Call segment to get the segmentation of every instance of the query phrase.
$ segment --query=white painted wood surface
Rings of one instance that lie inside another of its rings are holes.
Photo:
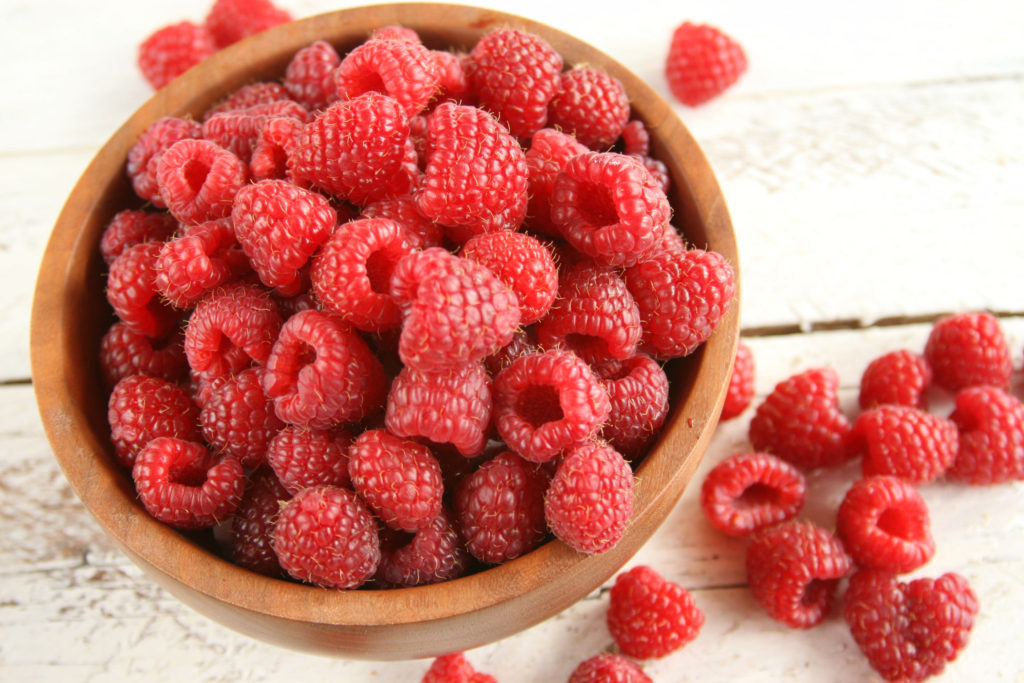
[[[752,68],[728,94],[699,109],[678,109],[718,172],[739,237],[743,270],[743,321],[758,362],[758,396],[795,371],[826,363],[841,372],[845,408],[853,415],[859,373],[871,358],[898,347],[921,348],[929,326],[909,323],[952,310],[987,309],[1001,312],[1020,369],[1024,334],[1024,225],[1024,47],[1024,5],[998,0],[863,2],[847,6],[786,0],[772,3],[697,1],[675,6],[650,0],[628,3],[629,13],[613,15],[580,2],[482,2],[579,34],[666,92],[660,69],[672,26],[686,19],[718,24],[746,45]],[[73,182],[108,135],[151,93],[134,68],[135,47],[150,31],[175,20],[203,18],[208,2],[145,3],[6,0],[0,8],[0,215],[0,522],[0,680],[233,680],[288,681],[331,676],[354,681],[417,681],[427,662],[366,663],[293,653],[237,635],[194,613],[153,585],[110,544],[74,497],[51,456],[34,407],[28,361],[28,317],[35,272],[53,220]],[[863,681],[874,678],[839,618],[807,632],[791,632],[762,615],[743,584],[742,543],[717,535],[701,516],[692,485],[672,516],[630,564],[648,563],[693,591],[708,620],[700,637],[677,654],[645,666],[656,682],[719,680]],[[979,489],[938,482],[922,489],[931,508],[939,552],[917,575],[958,571],[970,578],[983,608],[970,644],[942,680],[1024,680],[1024,616],[1024,484]],[[472,662],[504,683],[565,680],[575,663],[611,644],[602,622],[606,598],[600,591],[558,616],[517,636],[467,653]],[[836,505],[855,470],[815,475],[807,515],[831,527]],[[748,414],[719,428],[701,471],[745,447]],[[280,0],[299,17],[344,6],[322,0]]]

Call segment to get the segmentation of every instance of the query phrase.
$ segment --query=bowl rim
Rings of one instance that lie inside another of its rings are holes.
[[[649,86],[614,59],[557,28],[508,13],[465,5],[437,3],[399,3],[356,7],[319,14],[271,29],[220,51],[161,90],[140,107],[98,151],[69,196],[57,220],[42,259],[32,307],[31,330],[32,377],[40,414],[51,447],[74,491],[107,534],[135,561],[170,591],[200,611],[243,613],[242,622],[253,619],[250,635],[264,628],[260,616],[328,627],[339,627],[360,630],[430,624],[440,629],[454,628],[453,620],[482,611],[498,611],[523,597],[527,585],[533,592],[537,618],[508,632],[521,630],[546,619],[580,599],[621,568],[643,544],[678,499],[707,447],[725,396],[739,334],[739,266],[736,240],[721,190],[701,149],[666,101]],[[555,539],[507,563],[443,583],[408,588],[335,591],[263,576],[242,568],[193,543],[181,533],[149,517],[124,485],[124,476],[96,458],[111,453],[94,432],[72,385],[81,376],[64,364],[77,340],[67,325],[90,283],[81,255],[97,246],[85,223],[109,216],[94,176],[114,165],[121,169],[129,147],[147,126],[162,115],[199,114],[219,97],[261,73],[280,70],[281,56],[323,37],[347,33],[346,25],[372,17],[380,25],[403,24],[426,33],[425,22],[445,20],[457,24],[452,31],[482,31],[502,25],[538,33],[562,54],[568,44],[589,63],[605,69],[626,83],[632,99],[645,100],[644,118],[654,143],[671,137],[673,146],[686,151],[685,157],[662,158],[670,167],[676,195],[686,192],[706,236],[705,247],[721,253],[736,270],[737,294],[719,327],[688,363],[690,391],[672,408],[660,439],[636,471],[636,507],[624,540],[604,555],[582,556]],[[238,66],[253,53],[262,54],[262,61]],[[198,94],[192,90],[198,82],[208,89]],[[392,606],[380,609],[385,594]],[[205,562],[202,573],[190,564]]]

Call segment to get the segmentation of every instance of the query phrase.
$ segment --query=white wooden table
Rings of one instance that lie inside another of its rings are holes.
[[[817,365],[832,365],[842,376],[844,406],[853,415],[859,374],[871,358],[899,347],[921,349],[931,320],[945,311],[987,309],[1000,313],[1019,369],[1024,340],[1024,5],[1003,0],[867,1],[853,4],[695,0],[686,4],[633,0],[616,14],[581,2],[480,3],[531,17],[575,34],[606,51],[667,94],[660,69],[672,27],[686,19],[715,23],[743,42],[751,69],[728,94],[698,110],[678,109],[718,172],[738,234],[743,270],[743,329],[758,361],[758,397],[793,372]],[[151,583],[108,541],[71,492],[51,455],[36,413],[28,363],[28,318],[36,269],[53,221],[73,183],[106,137],[151,93],[134,68],[135,45],[151,31],[174,20],[203,18],[208,4],[202,0],[157,3],[6,0],[0,7],[0,306],[0,569],[0,680],[291,680],[418,681],[427,662],[368,663],[315,657],[275,648],[233,633],[189,610]],[[700,637],[680,652],[645,667],[655,681],[734,680],[861,681],[875,678],[838,617],[808,632],[792,632],[765,617],[744,587],[743,544],[716,534],[698,511],[695,484],[633,563],[647,563],[692,590],[708,618]],[[915,576],[957,571],[968,577],[983,605],[969,645],[942,680],[1024,680],[1024,483],[977,489],[939,482],[922,488],[931,509],[939,553]],[[476,666],[506,683],[565,680],[576,663],[611,644],[602,620],[607,597],[598,591],[571,609],[521,634],[467,653]],[[856,469],[813,475],[807,517],[832,527],[835,507]],[[748,414],[719,428],[698,476],[730,453],[745,449]],[[299,17],[345,5],[321,0],[280,0]]]

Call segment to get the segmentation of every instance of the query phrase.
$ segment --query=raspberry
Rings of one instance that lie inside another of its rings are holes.
[[[413,441],[399,438],[382,429],[366,430],[356,438],[349,449],[349,473],[354,489],[373,511],[388,527],[414,533],[430,524],[440,515],[443,489],[440,467],[437,461],[427,448]]]
[[[161,378],[138,375],[130,375],[120,380],[113,388],[108,400],[108,421],[111,431],[111,439],[118,462],[123,466],[132,467],[139,451],[155,438],[163,436],[192,440],[199,440],[199,410],[181,387]]]
[[[273,546],[282,567],[293,578],[322,587],[345,589],[358,587],[372,577],[380,561],[380,547],[377,527],[372,515],[353,492],[339,487],[320,486],[303,489],[282,507],[274,529]]]
[[[277,25],[291,21],[292,17],[288,11],[278,8],[269,0],[215,0],[205,19],[205,25],[214,39],[218,47],[223,48],[251,35],[258,33]]]
[[[239,459],[242,465],[251,469],[265,462],[269,442],[284,425],[275,415],[272,405],[262,388],[264,369],[260,367],[252,367],[233,375],[222,376],[213,381],[201,411],[200,420],[205,441],[216,453],[231,455]]]
[[[106,284],[106,298],[118,317],[138,333],[151,338],[159,338],[169,333],[178,323],[180,314],[162,299],[156,284],[156,266],[162,247],[162,242],[145,242],[126,249],[111,265]]]
[[[469,54],[469,73],[474,94],[480,107],[488,111],[505,124],[514,136],[526,138],[545,126],[549,103],[558,90],[563,61],[561,57],[544,39],[528,32],[515,29],[497,29],[481,37]]]
[[[200,443],[167,436],[152,439],[138,454],[131,472],[140,500],[148,512],[159,521],[174,527],[184,529],[200,529],[212,527],[230,518],[240,503],[245,487],[245,474],[242,466],[236,458],[229,456],[222,459],[215,457]]]
[[[302,188],[308,184],[301,179],[294,178],[291,159],[294,153],[297,136],[304,126],[303,122],[291,117],[270,117],[264,122],[252,151],[250,163],[250,174],[254,181],[273,179],[287,179]]]
[[[556,349],[545,352],[523,355],[495,376],[492,389],[494,400],[493,418],[498,432],[511,449],[527,459],[536,462],[545,462],[595,435],[609,415],[611,407],[607,390],[587,363],[571,352]]]
[[[149,375],[175,382],[187,376],[188,368],[183,346],[183,334],[176,332],[160,340],[156,340],[141,334],[124,322],[115,322],[101,338],[99,360],[105,384],[112,388],[120,379],[135,374]]]
[[[459,253],[462,257],[484,265],[516,294],[521,313],[521,325],[528,325],[538,321],[547,313],[555,299],[558,289],[558,273],[551,252],[537,239],[524,233],[503,230],[477,235],[467,241]]]
[[[752,401],[755,391],[755,374],[756,368],[752,350],[741,339],[738,343],[733,367],[728,388],[719,419],[721,421],[732,419],[743,413]]]
[[[761,530],[752,536],[746,552],[746,563],[748,583],[754,598],[771,617],[792,628],[811,628],[822,621],[830,609],[838,582],[852,570],[852,562],[838,539],[809,521],[791,520]]]
[[[399,341],[399,355],[405,364],[416,370],[439,371],[482,360],[508,343],[520,321],[520,311],[515,293],[483,266],[470,260],[455,256],[440,248],[431,248],[408,255],[397,263],[391,278],[390,293],[406,311]]]
[[[362,217],[367,218],[385,218],[393,220],[404,228],[407,236],[416,248],[425,249],[442,245],[444,238],[443,227],[423,216],[419,211],[414,197],[407,194],[383,199],[368,203],[362,207]]]
[[[665,657],[696,638],[704,622],[704,614],[696,605],[692,595],[683,587],[666,579],[649,566],[639,565],[618,575],[610,591],[606,620],[609,631],[620,651],[626,656],[642,659]]]
[[[211,292],[198,303],[189,318],[185,333],[184,349],[191,369],[207,379],[238,372],[252,363],[263,364],[267,361],[282,324],[278,309],[267,293],[254,285],[236,283],[226,285]]]
[[[231,213],[231,217],[238,240],[263,284],[287,296],[297,294],[302,288],[302,279],[299,273],[313,254],[330,236],[335,227],[338,216],[325,197],[282,180],[266,180],[245,186],[237,194]]]
[[[585,660],[578,665],[569,676],[568,683],[653,683],[652,679],[645,674],[635,662],[621,655],[610,653],[601,653]]]
[[[598,442],[588,442],[567,452],[559,464],[545,495],[545,518],[553,534],[573,549],[586,554],[598,554],[611,549],[621,537],[632,516],[633,506],[633,475],[628,463],[618,451],[606,444]]]
[[[471,92],[471,84],[464,65],[468,55],[462,55],[443,50],[434,50],[432,54],[437,64],[439,84],[438,89],[433,101],[438,103],[445,101],[458,102],[464,104],[472,104],[476,101]]]
[[[466,457],[475,457],[483,452],[490,428],[492,407],[491,380],[483,363],[475,362],[456,368],[434,372],[416,370],[405,366],[393,381],[387,401],[385,423],[391,432],[402,437],[422,437],[439,444],[450,443]]]
[[[393,98],[373,91],[351,99],[337,102],[325,110],[298,133],[291,160],[294,177],[300,181],[307,180],[323,190],[359,205],[383,197],[408,193],[412,179],[405,168],[406,148],[409,138],[409,124],[401,105]]]
[[[929,335],[924,351],[924,356],[932,368],[935,384],[954,392],[971,386],[988,385],[1009,388],[1012,371],[1012,364],[1006,338],[996,318],[987,312],[953,314],[936,321]]]
[[[485,364],[492,377],[509,365],[520,356],[541,351],[540,350],[532,333],[533,328],[529,327],[515,331],[511,341],[499,350],[485,359]]]
[[[844,616],[853,637],[873,668],[887,680],[919,681],[942,672],[948,662],[953,661],[967,644],[970,631],[979,610],[978,600],[964,577],[948,572],[937,579],[921,578],[906,583],[900,582],[890,573],[863,569],[852,576],[845,597]]]
[[[851,425],[839,408],[837,394],[839,378],[836,372],[829,368],[813,368],[792,376],[779,383],[756,410],[749,427],[749,439],[754,449],[774,454],[797,466],[806,468],[831,467],[846,461],[852,455],[847,448]]]
[[[744,536],[795,517],[804,505],[807,487],[803,474],[787,462],[770,454],[753,452],[732,455],[718,464],[708,474],[701,487],[700,503],[705,515],[715,528],[730,536]]]
[[[668,413],[669,401],[669,384],[667,376],[661,366],[649,356],[641,353],[624,360],[610,360],[593,368],[609,395],[611,407],[609,415],[600,435],[629,461],[640,459],[654,441]]]
[[[406,544],[394,547],[382,546],[382,557],[376,578],[386,584],[396,586],[411,586],[431,584],[456,578],[464,574],[468,567],[470,556],[463,546],[461,539],[450,522],[448,514],[443,512],[426,526],[418,530]]]
[[[236,239],[235,232],[229,219],[219,219],[189,227],[182,236],[164,243],[156,262],[154,283],[162,295],[172,306],[183,309],[191,307],[208,292],[225,283],[242,269],[248,267],[248,262]]]
[[[243,110],[262,105],[291,100],[292,98],[286,87],[280,83],[269,81],[262,81],[243,85],[234,91],[219,103],[205,110],[203,114],[204,121],[219,113]]]
[[[684,22],[674,30],[666,60],[665,73],[670,92],[682,103],[692,107],[697,106],[717,96],[737,81],[747,68],[747,58],[742,48],[736,41],[713,26]]]
[[[178,222],[167,213],[154,213],[137,210],[124,210],[115,214],[102,233],[99,248],[104,261],[108,267],[128,247],[151,241],[161,242],[170,238],[178,228]]]
[[[275,577],[284,574],[272,546],[273,529],[282,505],[291,497],[271,470],[265,467],[256,471],[250,478],[234,517],[232,525],[232,557],[237,564],[254,572]]]
[[[291,97],[312,111],[325,108],[336,98],[335,72],[341,60],[339,55],[333,46],[325,41],[318,40],[296,52],[287,66],[283,80],[283,84]]]
[[[637,264],[656,244],[671,216],[671,207],[665,194],[651,174],[636,159],[617,153],[587,152],[571,158],[555,178],[551,196],[551,218],[561,235],[573,246],[602,265],[629,266]]]
[[[883,405],[859,415],[851,432],[851,453],[863,452],[862,469],[864,476],[883,474],[893,475],[915,484],[930,482],[942,475],[955,459],[958,447],[957,428],[953,422],[912,407],[892,405]]]
[[[851,486],[839,507],[837,515],[837,533],[858,567],[898,573],[909,572],[923,565],[935,554],[935,542],[931,533],[928,507],[914,487],[897,477],[880,475],[859,480]]]
[[[548,125],[571,134],[582,144],[591,149],[599,151],[611,148],[620,137],[630,115],[630,102],[624,87],[618,79],[599,69],[578,67],[564,72],[560,76],[559,89],[549,103],[548,116]]]
[[[623,128],[621,135],[623,146],[623,153],[629,155],[634,155],[642,157],[647,157],[650,153],[650,134],[645,124],[639,120],[635,119],[627,122]]]
[[[957,456],[945,473],[948,478],[976,485],[1001,483],[1013,480],[1024,480],[1024,404],[1014,396],[996,387],[972,387],[957,393],[955,409],[949,417],[958,427],[959,443]]]
[[[353,49],[342,60],[335,73],[335,83],[338,98],[342,100],[353,98],[368,92],[379,92],[396,100],[408,116],[413,116],[423,110],[439,88],[438,64],[432,52],[417,41],[371,38]]]
[[[266,459],[284,488],[292,495],[303,489],[316,486],[335,486],[351,489],[351,480],[348,470],[348,449],[353,439],[352,435],[342,427],[329,430],[310,429],[288,425],[284,427],[274,435],[267,446]]]
[[[667,166],[661,161],[650,156],[632,155],[628,155],[640,163],[654,179],[659,188],[667,195],[671,187],[671,176]],[[670,237],[675,231],[674,229],[667,231]]]
[[[428,118],[425,176],[415,193],[418,208],[423,215],[447,227],[456,241],[463,242],[474,234],[518,227],[525,216],[527,205],[528,175],[524,153],[518,143],[501,124],[486,112],[473,107],[447,102],[437,106]]]
[[[497,683],[496,679],[489,674],[477,672],[462,652],[458,652],[441,656],[434,659],[430,667],[422,679],[421,683]]]
[[[202,125],[196,121],[174,117],[162,117],[150,125],[142,134],[128,152],[126,170],[136,194],[144,200],[151,202],[157,207],[164,208],[166,204],[160,195],[157,176],[160,159],[165,151],[180,140],[202,138]]]
[[[398,25],[388,25],[374,29],[370,35],[370,39],[394,40],[410,42],[420,44],[422,42],[418,34],[414,29]]]
[[[635,355],[642,333],[640,312],[622,278],[613,270],[591,263],[583,262],[562,270],[559,278],[557,299],[547,315],[536,326],[536,336],[541,347],[548,348],[559,346],[570,349],[587,362],[597,364],[613,359],[625,359]]]
[[[161,28],[150,35],[138,46],[137,63],[144,78],[155,89],[162,88],[178,76],[216,52],[217,48],[212,36],[206,28],[187,20]]]
[[[544,496],[550,478],[542,468],[523,459],[511,451],[504,451],[486,462],[462,480],[455,492],[454,505],[457,527],[469,552],[483,563],[496,564],[515,558],[537,547],[547,534],[544,516]]]
[[[587,152],[587,148],[570,135],[551,128],[544,128],[535,133],[525,154],[529,184],[529,196],[527,224],[530,230],[544,235],[561,236],[560,229],[552,222],[551,209],[551,199],[556,177],[565,167],[569,160],[578,155]]]
[[[871,361],[862,375],[858,400],[861,409],[868,410],[883,404],[895,404],[925,409],[927,405],[927,391],[932,379],[932,370],[923,356],[908,350],[897,350],[883,355]]]
[[[414,250],[405,228],[394,221],[384,218],[367,218],[348,222],[338,227],[328,239],[314,259],[311,271],[312,289],[326,308],[336,313],[358,329],[374,333],[398,328],[401,323],[401,309],[389,294],[389,282],[397,262]]]
[[[173,216],[185,224],[196,224],[230,215],[235,195],[248,181],[248,168],[237,156],[208,140],[186,139],[175,143],[162,154],[157,166],[157,182],[161,198]]]
[[[342,319],[332,314],[308,309],[295,314],[284,323],[266,363],[267,371],[264,381],[264,388],[268,396],[273,399],[276,415],[286,423],[318,429],[361,420],[383,404],[386,382],[383,368],[366,344]]]
[[[211,141],[234,154],[246,164],[250,163],[254,148],[264,127],[268,121],[279,118],[289,118],[301,123],[307,123],[310,116],[303,106],[291,100],[279,100],[242,109],[234,109],[218,113],[205,119],[203,126],[203,138]]]

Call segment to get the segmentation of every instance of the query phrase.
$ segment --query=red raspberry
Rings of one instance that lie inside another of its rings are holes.
[[[231,213],[231,217],[238,240],[263,283],[286,296],[297,294],[302,288],[302,279],[299,273],[313,254],[330,236],[336,226],[337,214],[325,197],[282,180],[266,180],[245,186],[237,194]]]
[[[1012,364],[1007,340],[996,318],[987,312],[953,314],[940,319],[933,326],[925,346],[924,356],[932,368],[935,384],[954,392],[971,386],[988,385],[1009,388],[1012,371]]]
[[[650,134],[645,124],[639,120],[635,119],[626,123],[622,131],[621,136],[624,154],[645,157],[649,156],[650,152]]]
[[[418,207],[422,214],[454,231],[450,233],[456,242],[464,242],[474,234],[504,229],[515,229],[522,223],[527,207],[528,173],[523,150],[503,126],[487,113],[477,108],[447,102],[437,106],[428,118],[425,176],[415,192]]]
[[[897,350],[883,355],[873,360],[866,368],[861,379],[859,397],[859,405],[864,411],[883,404],[895,404],[925,409],[927,405],[927,390],[931,382],[932,374],[931,368],[923,356],[908,350]]]
[[[470,558],[457,532],[450,522],[448,513],[443,512],[429,524],[419,530],[404,544],[390,546],[382,542],[382,558],[375,578],[388,586],[413,586],[437,583],[462,576],[467,570]]]
[[[219,113],[243,110],[262,105],[291,100],[292,98],[286,87],[280,83],[269,81],[252,82],[238,88],[220,102],[204,111],[203,116],[204,121]]]
[[[383,368],[364,341],[340,318],[332,314],[314,310],[306,310],[295,314],[285,322],[266,362],[267,372],[264,381],[264,388],[268,396],[273,399],[276,415],[286,423],[318,429],[361,420],[383,404],[386,387],[386,379]]]
[[[123,210],[116,214],[107,225],[102,234],[99,247],[105,263],[109,266],[128,247],[151,241],[161,242],[170,238],[178,228],[178,222],[168,213],[154,213],[138,210]]]
[[[544,128],[535,133],[525,154],[529,184],[529,199],[527,224],[530,230],[545,235],[561,237],[560,229],[552,222],[551,209],[551,199],[556,178],[570,160],[577,155],[587,152],[587,148],[570,135],[551,128]]]
[[[735,274],[731,265],[717,252],[692,249],[684,252],[662,253],[625,270],[623,277],[638,306],[644,331],[641,348],[657,358],[664,359],[688,355],[709,337],[728,310],[736,291]]]
[[[160,158],[167,149],[180,140],[202,138],[202,127],[200,123],[193,120],[174,117],[162,117],[150,125],[142,134],[129,151],[127,159],[126,169],[134,190],[139,197],[158,207],[165,208],[166,204],[160,195],[157,177]]]
[[[536,336],[541,347],[548,348],[559,346],[570,349],[587,362],[597,364],[613,359],[624,359],[635,356],[642,332],[640,312],[622,278],[614,270],[591,263],[583,262],[562,270],[559,278],[557,299],[547,315],[536,326]]]
[[[269,576],[277,577],[284,574],[272,546],[273,530],[282,505],[292,497],[278,480],[273,471],[265,467],[256,471],[250,478],[232,522],[232,556],[235,562],[246,569]]]
[[[237,156],[208,140],[186,139],[175,143],[161,155],[157,168],[157,179],[160,196],[173,216],[185,224],[196,224],[230,215],[235,195],[248,181],[248,168]]]
[[[514,136],[526,138],[545,126],[549,102],[558,90],[563,61],[560,55],[541,37],[521,30],[504,28],[492,31],[479,39],[469,55],[469,72],[474,93],[480,107],[489,111],[505,124]]]
[[[367,218],[346,223],[337,228],[315,256],[311,270],[312,287],[318,299],[328,309],[336,313],[358,329],[371,332],[380,332],[398,328],[401,323],[401,310],[389,293],[390,279],[397,263],[414,250],[406,229],[394,221],[384,218]]]
[[[642,260],[656,245],[671,216],[671,209],[667,197],[651,174],[634,158],[611,152],[588,152],[571,158],[554,180],[551,198],[551,218],[561,235],[573,246],[600,264],[614,266],[632,266]]]
[[[752,350],[741,340],[738,344],[729,385],[719,420],[723,421],[735,418],[746,410],[753,398],[755,391],[755,374],[756,368]]]
[[[489,674],[477,672],[461,652],[439,656],[433,660],[430,667],[422,679],[421,683],[497,683],[496,679]]]
[[[248,268],[248,262],[237,241],[234,230],[229,219],[219,219],[189,227],[182,236],[164,243],[156,262],[154,283],[165,299],[173,306],[184,309],[192,306],[208,292],[225,283],[242,270]]]
[[[270,441],[267,447],[266,459],[284,488],[292,495],[304,489],[315,486],[335,486],[351,489],[351,481],[348,470],[348,449],[354,438],[344,427],[327,430],[310,429],[288,425],[277,432]]]
[[[422,43],[418,33],[414,29],[398,25],[387,25],[373,30],[370,35],[370,39],[394,40],[410,42],[419,44]]]
[[[520,321],[520,311],[515,293],[483,266],[475,262],[451,254],[439,247],[410,254],[397,263],[391,278],[390,293],[406,311],[399,342],[399,353],[403,362],[414,370],[439,371],[482,360],[508,343]]]
[[[252,469],[265,462],[269,442],[284,425],[275,415],[272,404],[261,387],[265,370],[261,367],[252,367],[233,375],[222,376],[212,382],[200,415],[203,434],[206,443],[217,452],[237,457],[244,467]]]
[[[628,460],[633,461],[642,457],[657,437],[668,413],[669,401],[669,382],[663,368],[649,356],[641,353],[624,360],[611,360],[593,367],[609,395],[611,410],[600,435]]]
[[[437,64],[439,83],[438,91],[434,98],[433,102],[439,103],[444,101],[457,102],[464,104],[472,104],[476,101],[471,92],[472,85],[464,65],[468,58],[467,54],[458,54],[443,50],[434,50],[432,54]]]
[[[385,423],[391,432],[402,437],[423,437],[437,444],[450,443],[466,457],[475,457],[483,452],[490,431],[492,407],[491,380],[483,363],[475,362],[451,369],[432,372],[404,367],[393,381],[387,401]]]
[[[380,198],[408,193],[412,179],[405,165],[410,126],[400,104],[393,98],[374,92],[369,92],[358,97],[333,104],[298,133],[291,161],[293,174],[298,181],[307,180],[327,192],[358,205]]]
[[[839,507],[837,515],[837,534],[858,567],[898,573],[909,572],[923,565],[935,554],[935,542],[930,529],[930,519],[927,505],[915,488],[905,481],[893,476],[880,475],[859,480],[851,486]]]
[[[428,526],[440,515],[443,490],[440,466],[428,448],[413,441],[397,437],[382,429],[366,430],[356,438],[349,449],[349,473],[354,489],[377,516],[389,527],[408,532],[415,532]]]
[[[630,466],[620,453],[607,444],[595,441],[586,443],[567,452],[559,464],[545,495],[545,518],[553,534],[573,549],[586,554],[599,554],[611,549],[618,542],[630,520],[633,509],[633,475]]]
[[[191,369],[207,379],[240,371],[252,363],[263,364],[267,361],[282,324],[281,318],[276,305],[267,293],[255,285],[235,283],[226,285],[211,292],[197,304],[189,319],[185,332],[184,348]]]
[[[294,578],[320,587],[346,589],[360,586],[373,576],[380,561],[380,547],[377,527],[372,515],[353,492],[339,487],[320,486],[303,489],[283,506],[274,529],[273,546],[283,569]]]
[[[156,266],[162,247],[161,242],[145,242],[128,248],[111,264],[106,285],[106,298],[118,317],[138,333],[151,338],[160,338],[172,331],[179,322],[180,314],[162,299],[156,283]]]
[[[946,477],[971,484],[994,484],[1014,480],[1024,480],[1024,404],[1014,396],[996,387],[972,387],[958,392],[955,409],[949,417],[958,427],[959,443],[957,456],[946,472]]]
[[[810,628],[821,622],[828,613],[839,580],[848,574],[853,566],[840,541],[826,531],[807,521],[791,520],[765,528],[753,535],[747,548],[746,563],[748,582],[754,598],[771,617],[792,628]]]
[[[338,98],[344,100],[353,98],[368,92],[378,92],[393,98],[399,103],[407,116],[412,116],[423,110],[439,88],[439,77],[438,64],[432,52],[417,41],[371,38],[356,47],[343,58],[335,73],[335,82]]]
[[[189,372],[183,346],[183,334],[176,332],[160,340],[156,340],[141,334],[124,322],[115,322],[101,338],[99,360],[105,383],[108,387],[112,387],[122,378],[135,374],[143,374],[161,378],[174,382],[185,378]]]
[[[305,125],[293,117],[270,117],[264,122],[252,151],[250,163],[250,174],[254,181],[273,179],[286,179],[303,188],[309,185],[304,180],[294,178],[291,159],[294,153],[297,137]]]
[[[965,578],[955,573],[947,573],[937,579],[921,578],[905,583],[899,582],[893,574],[863,569],[852,576],[845,597],[844,616],[853,637],[873,668],[887,680],[919,681],[942,672],[948,662],[953,661],[967,644],[970,631],[979,610],[978,600]]]
[[[597,152],[611,148],[620,137],[630,115],[630,105],[628,96],[622,84],[618,79],[599,69],[579,67],[563,72],[560,76],[559,89],[549,103],[548,116],[548,125],[575,136],[580,143]]]
[[[511,341],[495,353],[487,357],[484,362],[492,377],[509,365],[520,356],[541,351],[540,350],[532,333],[533,328],[529,327],[515,331]]]
[[[644,673],[637,663],[623,656],[612,653],[601,653],[585,660],[578,665],[569,676],[568,683],[653,683],[653,680]]]
[[[174,527],[184,529],[199,529],[212,527],[230,518],[240,503],[245,487],[245,472],[238,460],[231,456],[219,458],[211,453],[200,443],[167,436],[152,439],[137,455],[132,473],[138,495],[146,510],[157,520]]]
[[[667,195],[671,187],[671,175],[666,165],[659,160],[649,156],[633,155],[628,155],[635,159],[645,167],[650,175],[654,178],[658,186]],[[672,229],[667,231],[669,238],[676,231]],[[657,253],[657,249],[653,253]]]
[[[455,492],[454,503],[457,527],[470,553],[480,561],[491,564],[501,563],[519,556],[537,547],[543,540],[547,531],[544,515],[544,495],[549,483],[549,476],[544,469],[523,459],[511,451],[505,451],[486,462],[462,480]]]
[[[234,109],[218,113],[205,119],[203,126],[203,138],[211,141],[234,154],[246,164],[250,163],[254,149],[264,127],[268,121],[279,118],[292,119],[299,123],[307,123],[310,115],[302,105],[290,100],[279,100],[242,109]]]
[[[733,39],[713,26],[685,22],[676,28],[673,34],[666,61],[665,73],[670,91],[682,103],[692,107],[702,104],[718,95],[737,81],[747,68],[747,59],[742,47]]]
[[[700,503],[705,515],[715,528],[730,536],[744,536],[795,517],[804,505],[807,487],[803,474],[787,462],[770,454],[753,452],[732,455],[718,464],[709,472],[702,485]]]
[[[269,0],[215,0],[205,19],[205,25],[214,39],[218,47],[223,48],[251,35],[258,33],[277,25],[289,22],[292,18],[288,11],[278,8]]]
[[[608,628],[618,648],[624,655],[640,659],[660,658],[669,655],[696,638],[704,622],[704,614],[696,605],[692,595],[683,587],[666,579],[649,566],[639,565],[617,576],[609,594],[609,603],[606,618]]]
[[[851,432],[851,453],[863,453],[862,468],[864,476],[883,474],[893,475],[915,484],[930,482],[942,475],[955,459],[958,447],[957,428],[954,423],[913,407],[892,405],[883,405],[859,415]]]
[[[404,228],[407,236],[416,248],[425,249],[442,245],[444,240],[443,227],[424,216],[419,212],[414,196],[409,194],[383,199],[368,203],[362,207],[362,217],[367,218],[385,218],[393,220]]]
[[[806,468],[831,467],[846,461],[852,456],[847,447],[851,426],[849,421],[839,408],[837,394],[839,375],[831,368],[813,368],[789,377],[778,384],[757,409],[749,425],[749,439],[754,449],[774,454],[797,466]]]
[[[183,21],[162,28],[149,35],[139,46],[137,57],[137,64],[144,78],[155,89],[162,88],[178,76],[216,52],[217,48],[211,35],[206,27],[198,25],[190,21]]]
[[[510,448],[525,458],[535,462],[545,462],[594,436],[608,417],[611,407],[607,390],[587,363],[571,352],[556,349],[520,357],[495,376],[492,389],[494,398],[493,418],[498,431]]]
[[[199,410],[181,387],[161,378],[138,375],[130,375],[120,380],[114,387],[108,399],[108,421],[111,431],[111,439],[118,462],[123,466],[132,467],[139,451],[155,438],[163,436],[192,440],[199,440]]]
[[[529,325],[538,321],[549,311],[558,291],[558,272],[551,253],[538,239],[524,233],[504,230],[477,235],[467,241],[459,253],[462,257],[484,265],[516,294],[521,313],[521,325]]]
[[[335,72],[341,60],[339,55],[333,46],[326,41],[318,40],[296,52],[287,66],[283,80],[283,84],[292,98],[312,111],[325,108],[336,98]]]

